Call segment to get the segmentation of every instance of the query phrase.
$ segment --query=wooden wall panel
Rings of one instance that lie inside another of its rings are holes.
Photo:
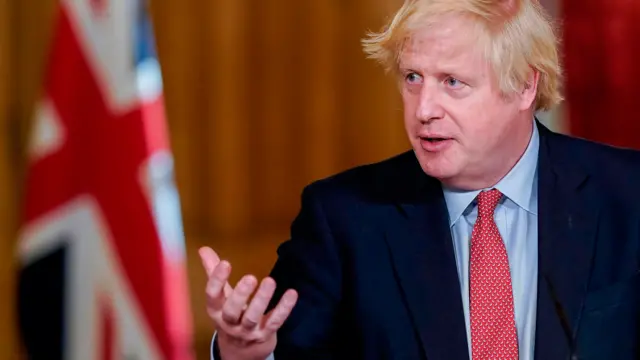
[[[298,126],[301,120],[300,107],[300,98],[307,92],[306,73],[300,66],[301,45],[297,25],[298,6],[292,6],[288,0],[272,0],[268,1],[251,1],[254,12],[250,22],[254,41],[251,53],[251,71],[257,82],[247,100],[254,105],[250,118],[252,143],[255,144],[251,162],[254,166],[252,197],[257,201],[254,210],[254,220],[259,228],[265,228],[283,219],[286,208],[280,205],[293,201],[291,191],[294,187],[295,179],[299,174],[298,168],[299,164],[295,159],[302,149],[297,148],[296,137],[301,136]]]
[[[12,148],[13,144],[11,140],[12,126],[9,109],[11,89],[11,59],[9,55],[11,48],[11,4],[9,0],[0,0],[0,294],[3,294],[0,300],[0,359],[14,359],[17,348],[17,341],[15,327],[15,317],[14,313],[15,301],[12,295],[15,284],[14,269],[13,244],[11,240],[15,225],[15,202],[14,185],[16,179],[12,168],[13,158]]]
[[[381,67],[371,60],[365,58],[360,46],[360,42],[366,31],[372,30],[377,31],[382,27],[385,14],[380,7],[388,7],[389,1],[384,1],[379,0],[373,3],[369,0],[353,0],[345,3],[346,11],[345,23],[350,25],[343,38],[345,69],[345,78],[349,80],[344,83],[345,95],[347,99],[344,110],[347,115],[343,132],[348,136],[344,140],[346,147],[345,151],[351,166],[364,162],[370,162],[382,159],[393,153],[397,152],[404,140],[401,107],[398,90],[391,76],[383,76]]]
[[[2,240],[7,240],[2,243],[2,249],[6,249],[7,242],[13,227],[14,199],[14,195],[12,191],[14,178],[11,168],[12,150],[10,112],[9,108],[10,98],[10,74],[11,58],[7,55],[10,51],[10,5],[9,0],[0,0],[0,134],[2,137],[0,139],[0,235]],[[5,274],[1,273],[4,285]],[[5,256],[5,252],[0,250],[1,256]]]
[[[183,1],[151,1],[151,10],[153,17],[157,48],[162,68],[166,110],[175,161],[185,226],[191,231],[199,234],[207,232],[208,222],[208,201],[202,201],[208,197],[210,185],[205,175],[209,168],[207,163],[206,138],[204,129],[206,125],[207,115],[204,110],[207,99],[208,83],[205,76],[207,65],[204,58],[204,22],[206,18],[198,1],[185,0]]]
[[[198,357],[205,359],[212,328],[204,310],[203,291],[205,281],[197,255],[197,247],[210,244],[234,263],[234,279],[247,272],[265,276],[273,261],[277,245],[286,238],[290,222],[298,211],[300,191],[307,183],[353,166],[386,158],[407,148],[403,127],[399,97],[392,79],[384,75],[381,68],[364,56],[359,42],[368,29],[377,30],[402,0],[333,0],[311,1],[281,0],[196,0],[168,1],[152,0],[151,7],[163,74],[166,109],[175,160],[187,241],[188,265]],[[0,154],[0,196],[15,194],[20,188],[20,176],[7,165],[6,159],[20,160],[33,109],[33,102],[39,94],[56,0],[0,0],[0,17],[10,15],[15,20],[0,24],[8,30],[4,39],[11,39],[10,53],[1,52],[7,47],[0,34],[0,75],[7,72],[8,59],[13,64],[10,85],[0,84],[0,116],[2,128]],[[5,146],[8,140],[7,128],[13,129],[17,146]],[[13,227],[16,220],[0,217],[0,225]],[[2,202],[1,206],[16,208],[16,202]],[[0,316],[11,315],[4,306]],[[10,1],[12,5],[9,13],[3,10]],[[0,230],[6,237],[13,230]],[[10,248],[12,238],[2,243]]]
[[[300,49],[304,65],[300,70],[300,83],[309,94],[302,99],[300,119],[302,123],[299,145],[302,156],[301,160],[302,181],[306,183],[319,178],[325,177],[336,171],[341,165],[342,149],[340,139],[341,127],[345,118],[341,108],[341,96],[342,74],[340,66],[341,34],[346,25],[341,23],[341,1],[306,1],[301,3],[302,20],[305,25],[300,32],[301,36]]]
[[[253,44],[249,42],[249,17],[251,9],[246,1],[222,0],[208,3],[205,13],[204,30],[205,38],[202,71],[207,81],[204,103],[206,107],[206,130],[202,133],[206,138],[207,167],[211,191],[205,201],[211,206],[207,214],[210,226],[208,230],[225,234],[245,232],[251,217],[251,202],[249,189],[251,181],[251,165],[249,161],[257,150],[250,137],[252,125],[249,121],[250,110],[258,100],[257,84],[252,78],[249,50]]]

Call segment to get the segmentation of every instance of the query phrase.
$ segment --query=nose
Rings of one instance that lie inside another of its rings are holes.
[[[444,110],[442,106],[439,92],[436,84],[425,83],[422,88],[419,96],[418,105],[416,109],[416,118],[423,123],[429,123],[433,121],[444,117]]]

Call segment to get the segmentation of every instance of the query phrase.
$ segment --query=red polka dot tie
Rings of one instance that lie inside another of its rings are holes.
[[[493,190],[482,192],[477,196],[478,208],[478,216],[472,232],[470,261],[470,307],[472,354],[472,360],[518,360],[518,344],[514,314],[513,296],[510,272],[506,249],[494,219],[494,211],[502,196],[498,190]]]

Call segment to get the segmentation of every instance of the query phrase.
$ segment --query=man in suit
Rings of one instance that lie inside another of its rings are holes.
[[[234,289],[227,282],[231,267],[210,248],[201,249],[202,260],[210,279],[207,286],[208,312],[218,329],[212,345],[212,358],[226,360],[263,359],[378,359],[481,360],[640,359],[640,191],[638,187],[640,154],[554,133],[535,119],[535,110],[546,109],[558,102],[559,68],[555,36],[542,10],[534,0],[408,0],[383,32],[371,35],[365,42],[366,51],[396,73],[404,102],[405,125],[413,150],[381,162],[356,168],[309,185],[303,192],[301,209],[291,228],[291,239],[281,245],[272,275],[260,284],[254,276],[244,276]]]

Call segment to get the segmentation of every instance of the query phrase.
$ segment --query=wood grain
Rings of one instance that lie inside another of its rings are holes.
[[[298,210],[300,192],[307,183],[359,164],[380,160],[406,149],[399,98],[391,79],[384,75],[381,68],[364,57],[359,41],[368,29],[377,29],[401,0],[306,1],[286,0],[194,0],[172,1],[154,0],[151,4],[158,51],[163,73],[166,110],[175,161],[187,242],[188,265],[198,357],[205,360],[212,329],[204,310],[203,297],[204,279],[197,253],[198,246],[211,245],[234,262],[234,277],[249,272],[264,276],[274,262],[276,246],[287,237],[289,225]],[[13,246],[21,180],[20,171],[35,100],[38,96],[50,38],[56,0],[0,0],[0,197],[0,233],[3,237],[1,286],[4,294],[10,294],[14,272],[9,266],[10,250]],[[0,310],[0,339],[15,343],[15,331],[11,325],[12,305],[4,303]],[[8,354],[16,347],[0,346],[0,355]]]

